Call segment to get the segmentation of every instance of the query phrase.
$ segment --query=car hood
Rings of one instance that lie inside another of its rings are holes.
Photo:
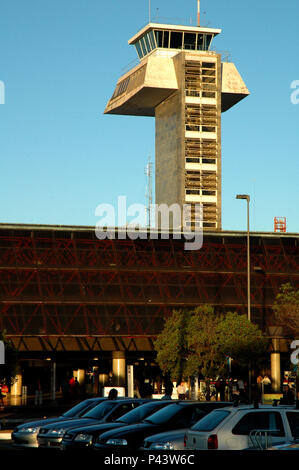
[[[93,434],[99,434],[99,433],[114,429],[114,428],[118,428],[125,425],[124,423],[116,422],[110,422],[108,423],[103,423],[91,424],[83,426],[76,427],[72,429],[72,432],[80,433]]]
[[[101,433],[101,438],[109,439],[110,438],[117,438],[130,435],[130,434],[135,435],[140,435],[140,434],[149,430],[154,429],[154,433],[158,426],[159,425],[154,425],[150,423],[137,423],[139,424],[135,424],[124,426],[120,428],[106,432],[102,434]]]
[[[59,416],[57,417],[47,418],[41,419],[34,421],[26,421],[23,423],[17,426],[14,430],[15,432],[19,429],[26,426],[27,427],[31,426],[34,427],[39,427],[56,422],[61,421],[66,421],[72,418],[61,417],[63,416]]]
[[[184,435],[188,429],[189,428],[183,428],[178,430],[168,431],[152,435],[146,438],[145,441],[150,442],[166,442],[174,439],[181,438],[181,436],[185,436]]]
[[[59,426],[62,428],[72,428],[84,426],[90,424],[98,423],[98,424],[102,421],[91,418],[85,418],[81,417],[83,418],[78,418],[59,421]],[[57,426],[57,422],[46,426],[44,427],[49,431],[56,428]]]

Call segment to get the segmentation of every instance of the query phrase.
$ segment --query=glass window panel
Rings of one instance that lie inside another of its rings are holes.
[[[140,42],[145,56],[147,53],[148,53],[146,45],[144,40],[144,36],[143,38],[141,38]]]
[[[157,47],[156,44],[155,37],[153,31],[150,31],[148,37],[149,35],[149,39],[151,44],[151,48],[154,49]]]
[[[197,50],[205,50],[203,49],[204,43],[204,35],[202,34],[198,34],[197,37]]]
[[[209,50],[213,36],[214,35],[206,35],[206,50]]]
[[[195,50],[196,42],[196,34],[194,33],[184,33],[184,49],[188,49]]]
[[[152,49],[149,41],[148,35],[146,35],[145,34],[144,39],[147,49],[148,54]]]
[[[141,48],[140,41],[138,41],[135,45],[137,52],[138,55],[140,59],[142,59],[143,55],[142,49]]]
[[[172,31],[171,33],[170,40],[170,48],[175,49],[181,49],[182,47],[182,41],[183,33],[181,32],[176,32]]]
[[[159,31],[155,30],[155,34],[157,45],[157,47],[163,47],[163,40],[162,42],[163,36],[163,31]]]
[[[164,31],[163,34],[164,32],[163,37],[163,48],[169,48],[169,31]]]
[[[291,433],[294,439],[298,439],[299,437],[299,413],[297,412],[288,412],[286,413],[289,424],[290,425]]]

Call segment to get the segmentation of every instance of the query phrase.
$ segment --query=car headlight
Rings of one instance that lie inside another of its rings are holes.
[[[81,442],[86,442],[91,443],[92,441],[92,435],[81,433],[79,433],[79,435],[78,433],[74,439],[74,441]]]
[[[174,443],[168,442],[164,442],[166,443],[153,443],[150,445],[150,449],[157,450],[174,450],[175,448],[173,444]]]
[[[59,429],[53,429],[49,430],[49,433],[48,434],[56,435],[57,436],[61,436],[65,433],[66,429],[61,428]]]
[[[39,428],[40,427],[23,427],[18,429],[17,428],[17,432],[34,433],[38,432]]]
[[[124,439],[111,438],[113,439],[108,439],[106,442],[106,444],[110,445],[125,446],[129,443],[126,442],[128,441]]]

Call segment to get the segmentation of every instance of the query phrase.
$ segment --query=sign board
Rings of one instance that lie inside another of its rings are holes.
[[[113,387],[109,386],[111,387],[104,387],[104,391],[103,396],[106,397],[108,396],[111,389],[116,389],[118,392],[118,397],[125,397],[125,387]]]

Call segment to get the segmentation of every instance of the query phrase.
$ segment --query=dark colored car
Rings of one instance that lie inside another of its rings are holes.
[[[67,430],[80,426],[97,423],[101,423],[114,421],[124,414],[145,402],[145,399],[127,398],[118,398],[120,399],[109,400],[107,399],[94,408],[83,415],[79,419],[74,418],[74,419],[51,424],[41,427],[37,436],[38,445],[43,448],[60,447],[63,436]]]
[[[64,421],[79,417],[81,416],[94,407],[98,405],[102,402],[106,400],[106,398],[94,397],[96,398],[92,398],[84,400],[75,405],[62,415],[50,418],[41,419],[33,421],[29,421],[19,425],[14,429],[11,435],[12,440],[14,446],[23,447],[38,447],[37,436],[40,427],[60,421]]]
[[[231,405],[231,403],[225,402],[202,402],[178,401],[163,408],[142,421],[141,423],[126,426],[113,430],[101,434],[93,445],[93,449],[98,450],[107,450],[112,451],[129,449],[136,450],[141,447],[145,438],[151,435],[171,430],[183,428],[189,428],[214,409]]]
[[[60,448],[63,450],[90,449],[92,444],[96,440],[98,436],[107,431],[121,427],[126,426],[140,422],[162,408],[174,402],[172,400],[153,400],[145,403],[130,411],[113,422],[93,425],[83,426],[71,429],[64,434]]]

